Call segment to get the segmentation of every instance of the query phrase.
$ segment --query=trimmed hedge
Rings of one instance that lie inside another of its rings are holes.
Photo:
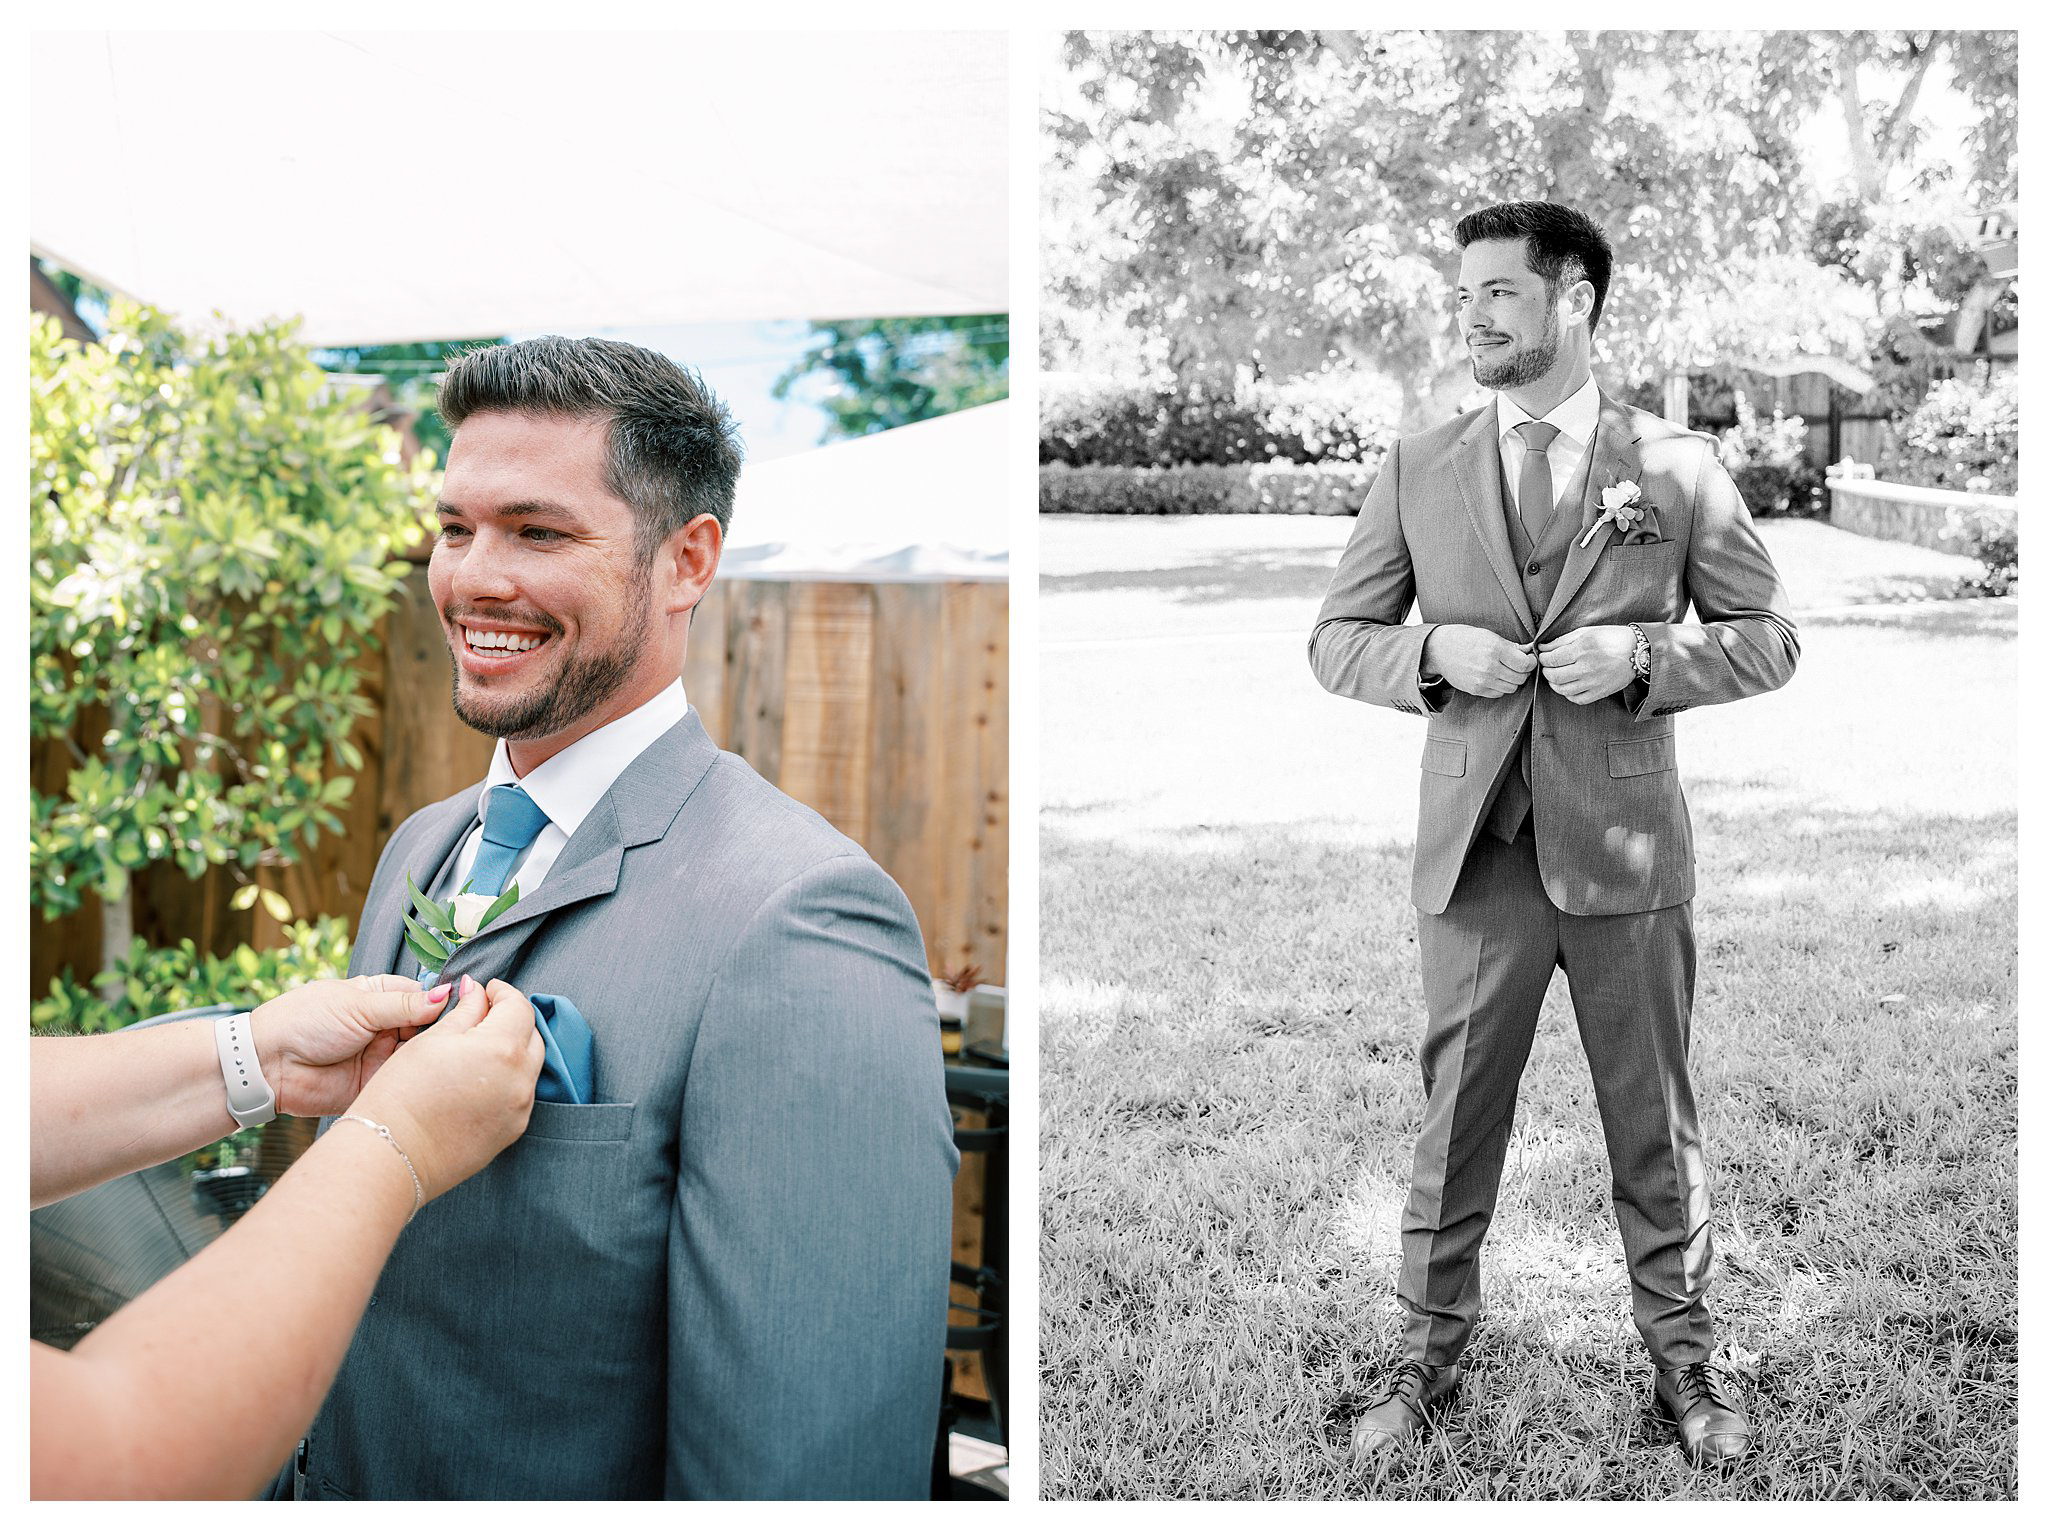
[[[1278,514],[1356,515],[1377,473],[1377,462],[1370,466],[1354,464],[1198,464],[1164,468],[1042,465],[1039,476],[1040,514],[1130,514],[1137,515]]]
[[[1040,463],[1073,466],[1161,467],[1180,464],[1357,463],[1377,461],[1396,436],[1392,421],[1376,419],[1356,387],[1336,379],[1309,379],[1290,384],[1258,386],[1242,396],[1095,380],[1048,385],[1040,397]]]

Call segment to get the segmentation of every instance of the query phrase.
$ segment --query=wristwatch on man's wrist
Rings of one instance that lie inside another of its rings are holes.
[[[1640,626],[1630,622],[1629,627],[1633,635],[1632,663],[1636,679],[1648,683],[1651,671],[1651,650],[1646,636]]]

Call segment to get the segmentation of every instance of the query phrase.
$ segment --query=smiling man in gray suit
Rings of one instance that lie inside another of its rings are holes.
[[[1412,1443],[1426,1414],[1451,1394],[1481,1300],[1479,1252],[1497,1197],[1519,1081],[1552,971],[1565,970],[1598,1101],[1639,1328],[1656,1368],[1654,1392],[1694,1463],[1731,1461],[1749,1448],[1750,1426],[1711,1357],[1709,1192],[1687,1059],[1694,970],[1692,832],[1677,773],[1675,714],[1783,686],[1799,649],[1781,582],[1711,441],[1609,399],[1593,383],[1589,358],[1613,263],[1606,236],[1584,215],[1555,203],[1515,202],[1482,209],[1459,222],[1458,316],[1478,383],[1498,391],[1494,403],[1393,447],[1370,490],[1310,638],[1313,671],[1330,692],[1427,717],[1413,885],[1427,1022],[1420,1053],[1427,1100],[1402,1227],[1403,1357],[1355,1427],[1357,1455],[1379,1459]]]
[[[296,1468],[296,1492],[308,1498],[923,1497],[928,1491],[944,1349],[954,1148],[925,952],[907,900],[861,849],[709,740],[679,683],[692,611],[714,577],[741,459],[729,417],[696,378],[657,354],[614,342],[547,338],[473,352],[452,369],[439,401],[454,434],[429,582],[453,658],[455,711],[499,742],[487,781],[408,818],[386,846],[365,907],[352,972],[403,970],[407,875],[442,898],[474,879],[516,883],[522,896],[445,967],[568,1000],[589,1030],[592,1068],[563,1098],[537,1101],[526,1135],[482,1174],[427,1206],[399,1243]]]

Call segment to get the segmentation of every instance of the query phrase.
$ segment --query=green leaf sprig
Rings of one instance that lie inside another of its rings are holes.
[[[413,911],[403,916],[406,943],[425,968],[437,972],[444,970],[459,949],[469,939],[460,935],[453,913],[453,905],[438,903],[426,896],[408,873],[406,883]],[[520,898],[516,881],[495,899],[478,922],[478,935]],[[465,883],[456,896],[469,893],[470,883]]]

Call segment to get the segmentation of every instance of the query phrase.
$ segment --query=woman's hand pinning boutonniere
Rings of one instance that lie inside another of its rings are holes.
[[[1600,496],[1601,514],[1587,530],[1579,545],[1583,548],[1588,545],[1601,526],[1612,522],[1620,534],[1625,535],[1644,519],[1648,508],[1643,504],[1641,487],[1633,480],[1625,480],[1602,490]]]
[[[520,893],[516,882],[496,897],[468,892],[468,883],[446,904],[437,903],[422,893],[408,873],[406,883],[413,910],[403,917],[407,944],[426,969],[436,972],[444,970],[459,948],[516,903]]]

